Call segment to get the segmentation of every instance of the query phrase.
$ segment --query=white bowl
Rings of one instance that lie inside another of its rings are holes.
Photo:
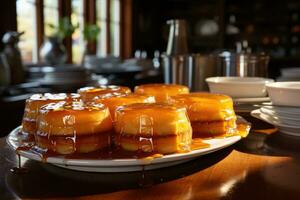
[[[292,68],[285,68],[281,69],[281,71],[282,77],[291,78],[299,78],[300,76],[300,69],[299,67],[296,67]]]
[[[281,82],[269,83],[266,85],[268,93],[271,99],[271,101],[273,105],[292,106],[300,107],[300,81],[296,82]]]
[[[230,96],[233,98],[246,98],[265,97],[267,94],[266,87],[266,83],[274,82],[274,80],[272,79],[263,78],[255,77],[212,77],[205,79],[208,84],[210,92],[213,93],[225,94]]]

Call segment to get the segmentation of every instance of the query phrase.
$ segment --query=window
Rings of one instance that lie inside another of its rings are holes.
[[[106,43],[107,37],[106,33],[107,33],[106,27],[107,21],[107,9],[106,11],[107,5],[107,1],[105,0],[96,0],[96,12],[97,16],[96,18],[96,22],[100,28],[100,35],[97,42],[97,55],[100,56],[106,56],[107,54],[107,48]]]
[[[97,56],[105,56],[109,55],[120,56],[120,40],[121,24],[120,20],[121,4],[122,1],[118,0],[17,0],[17,21],[18,31],[25,31],[25,34],[23,35],[19,45],[25,62],[31,62],[35,63],[39,61],[38,52],[44,38],[53,34],[53,29],[49,28],[49,24],[57,25],[60,17],[65,16],[70,17],[73,24],[79,24],[79,28],[73,33],[71,44],[66,45],[67,51],[71,56],[72,62],[80,64],[85,47],[82,31],[85,23],[97,23],[100,28],[100,32],[97,43]],[[95,9],[92,13],[90,9]],[[92,7],[88,5],[91,3]]]
[[[111,4],[110,11],[111,17],[110,26],[111,32],[110,30],[111,37],[110,35],[111,41],[111,51],[112,55],[117,56],[121,55],[120,54],[120,0],[110,0]]]
[[[84,26],[83,9],[83,1],[81,0],[72,0],[72,8],[71,21],[73,25],[79,25],[79,28],[75,30],[75,31],[72,36],[72,52],[73,62],[76,63],[80,63],[82,60],[82,58],[84,51],[85,46],[82,31]]]
[[[97,0],[96,2],[97,23],[99,26],[101,30],[100,32],[100,36],[98,40],[98,55],[103,56],[109,55],[120,56],[120,0]]]
[[[31,12],[36,9],[35,8],[35,1],[33,0],[18,0],[16,1],[17,13],[17,27],[19,32],[25,31],[24,32],[24,33],[21,37],[20,44],[19,42],[19,47],[21,51],[23,60],[26,62],[37,62],[38,59],[37,52],[38,47],[36,37],[37,39],[36,22],[36,17],[35,12]]]
[[[58,25],[59,16],[58,9],[58,1],[56,0],[44,0],[44,6],[43,4],[44,10],[43,8],[44,20],[44,32],[45,36],[49,36],[53,34],[54,32],[54,30],[49,27],[49,24],[52,24],[56,26]]]

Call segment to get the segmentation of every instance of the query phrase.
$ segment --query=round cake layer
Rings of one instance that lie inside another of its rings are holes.
[[[32,120],[24,119],[22,121],[22,132],[25,133],[32,134],[32,135],[36,133],[37,129],[37,127],[36,120]]]
[[[95,101],[97,103],[102,103],[108,107],[110,111],[112,118],[114,119],[115,114],[115,110],[120,106],[132,104],[137,103],[154,103],[155,101],[154,97],[153,96],[149,96],[136,94],[106,94],[108,95],[103,95],[98,97]]]
[[[191,123],[193,130],[193,138],[199,137],[206,138],[220,136],[229,136],[237,131],[236,129],[237,127],[236,123],[236,119],[234,116],[232,119],[221,121],[200,122],[191,122]]]
[[[134,92],[138,94],[140,94],[154,96],[156,102],[168,102],[170,97],[173,96],[175,96],[179,94],[188,94],[189,92],[189,88],[185,86],[181,85],[171,84],[146,84],[144,85],[136,86]]]
[[[233,108],[233,103],[232,99],[228,96],[219,94],[203,93],[191,93],[189,94],[184,94],[175,96],[170,99],[170,103],[182,105],[186,106],[189,118],[192,121],[212,121],[225,120],[234,116],[235,114]]]
[[[84,101],[93,101],[94,98],[100,95],[110,94],[114,93],[123,94],[127,94],[131,93],[131,92],[130,88],[122,86],[119,86],[111,85],[109,86],[89,87],[80,88],[78,91]]]
[[[46,105],[41,108],[37,123],[38,123],[37,135],[62,135],[66,136],[68,135],[72,136],[77,135],[86,135],[97,134],[108,131],[112,130],[112,120],[110,115],[109,110],[105,105],[101,104],[85,104],[82,102],[60,102],[56,103],[51,103]]]
[[[115,140],[116,144],[120,146],[125,150],[130,151],[131,151],[154,152],[163,154],[167,154],[179,152],[188,151],[190,150],[191,139],[189,134],[175,135],[158,136],[154,137],[145,137],[130,135],[122,134],[124,135],[116,135]]]
[[[45,105],[51,103],[62,101],[68,101],[66,102],[75,101],[80,101],[80,95],[78,94],[73,93],[69,94],[63,93],[54,94],[46,93],[44,94],[35,94],[33,95],[28,99],[26,101],[23,119],[22,122],[22,131],[30,134],[34,134],[36,131],[36,121],[39,111],[40,108]]]
[[[49,136],[51,137],[36,135],[35,138],[36,144],[40,147],[44,149],[50,150],[57,153],[62,154],[71,154],[76,152],[79,153],[86,153],[94,151],[110,146],[111,143],[110,138],[110,132],[103,132],[105,133],[89,135],[81,136],[73,136],[75,137],[67,136]]]
[[[185,107],[179,106],[173,106],[168,104],[158,103],[147,104],[145,103],[140,103],[136,104],[132,104],[118,107],[115,113],[115,127],[116,133],[122,134],[133,135],[151,136],[162,135],[178,135],[182,133],[191,134],[191,127],[186,111]]]

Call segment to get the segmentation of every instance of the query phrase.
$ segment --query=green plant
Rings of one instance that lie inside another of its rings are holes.
[[[78,22],[75,26],[73,25],[68,17],[62,17],[64,18],[60,18],[57,26],[53,24],[48,24],[49,27],[54,30],[54,34],[51,36],[56,37],[63,39],[72,35],[77,28],[79,27],[79,23]]]
[[[83,32],[84,40],[86,40],[88,42],[92,42],[97,41],[98,35],[99,37],[100,30],[99,26],[95,24],[86,24],[84,27]]]

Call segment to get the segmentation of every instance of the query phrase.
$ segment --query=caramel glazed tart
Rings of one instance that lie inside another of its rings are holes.
[[[40,147],[61,154],[71,154],[76,152],[81,153],[86,153],[98,150],[107,147],[111,146],[111,133],[113,128],[110,113],[107,107],[102,104],[85,104],[82,102],[60,102],[56,103],[51,103],[41,107],[37,122],[38,124],[38,129],[35,135],[36,144]]]
[[[237,129],[236,120],[236,116],[233,109],[233,103],[232,99],[228,96],[224,95],[207,93],[191,93],[184,95],[179,95],[172,97],[170,101],[173,103],[182,105],[186,106],[193,130],[193,137],[203,137],[226,136],[230,136],[236,133]]]
[[[37,126],[36,122],[39,111],[40,108],[45,105],[49,103],[53,103],[61,101],[68,101],[66,102],[73,101],[81,101],[80,95],[75,93],[58,93],[56,94],[47,93],[43,94],[35,94],[26,100],[24,113],[22,121],[22,132],[33,135],[37,130]]]
[[[191,125],[187,116],[185,107],[159,103],[138,103],[124,106],[118,107],[115,114],[115,122],[116,144],[122,147],[124,150],[131,151],[156,152],[157,153],[168,154],[177,152],[188,151],[190,150],[192,135]]]

